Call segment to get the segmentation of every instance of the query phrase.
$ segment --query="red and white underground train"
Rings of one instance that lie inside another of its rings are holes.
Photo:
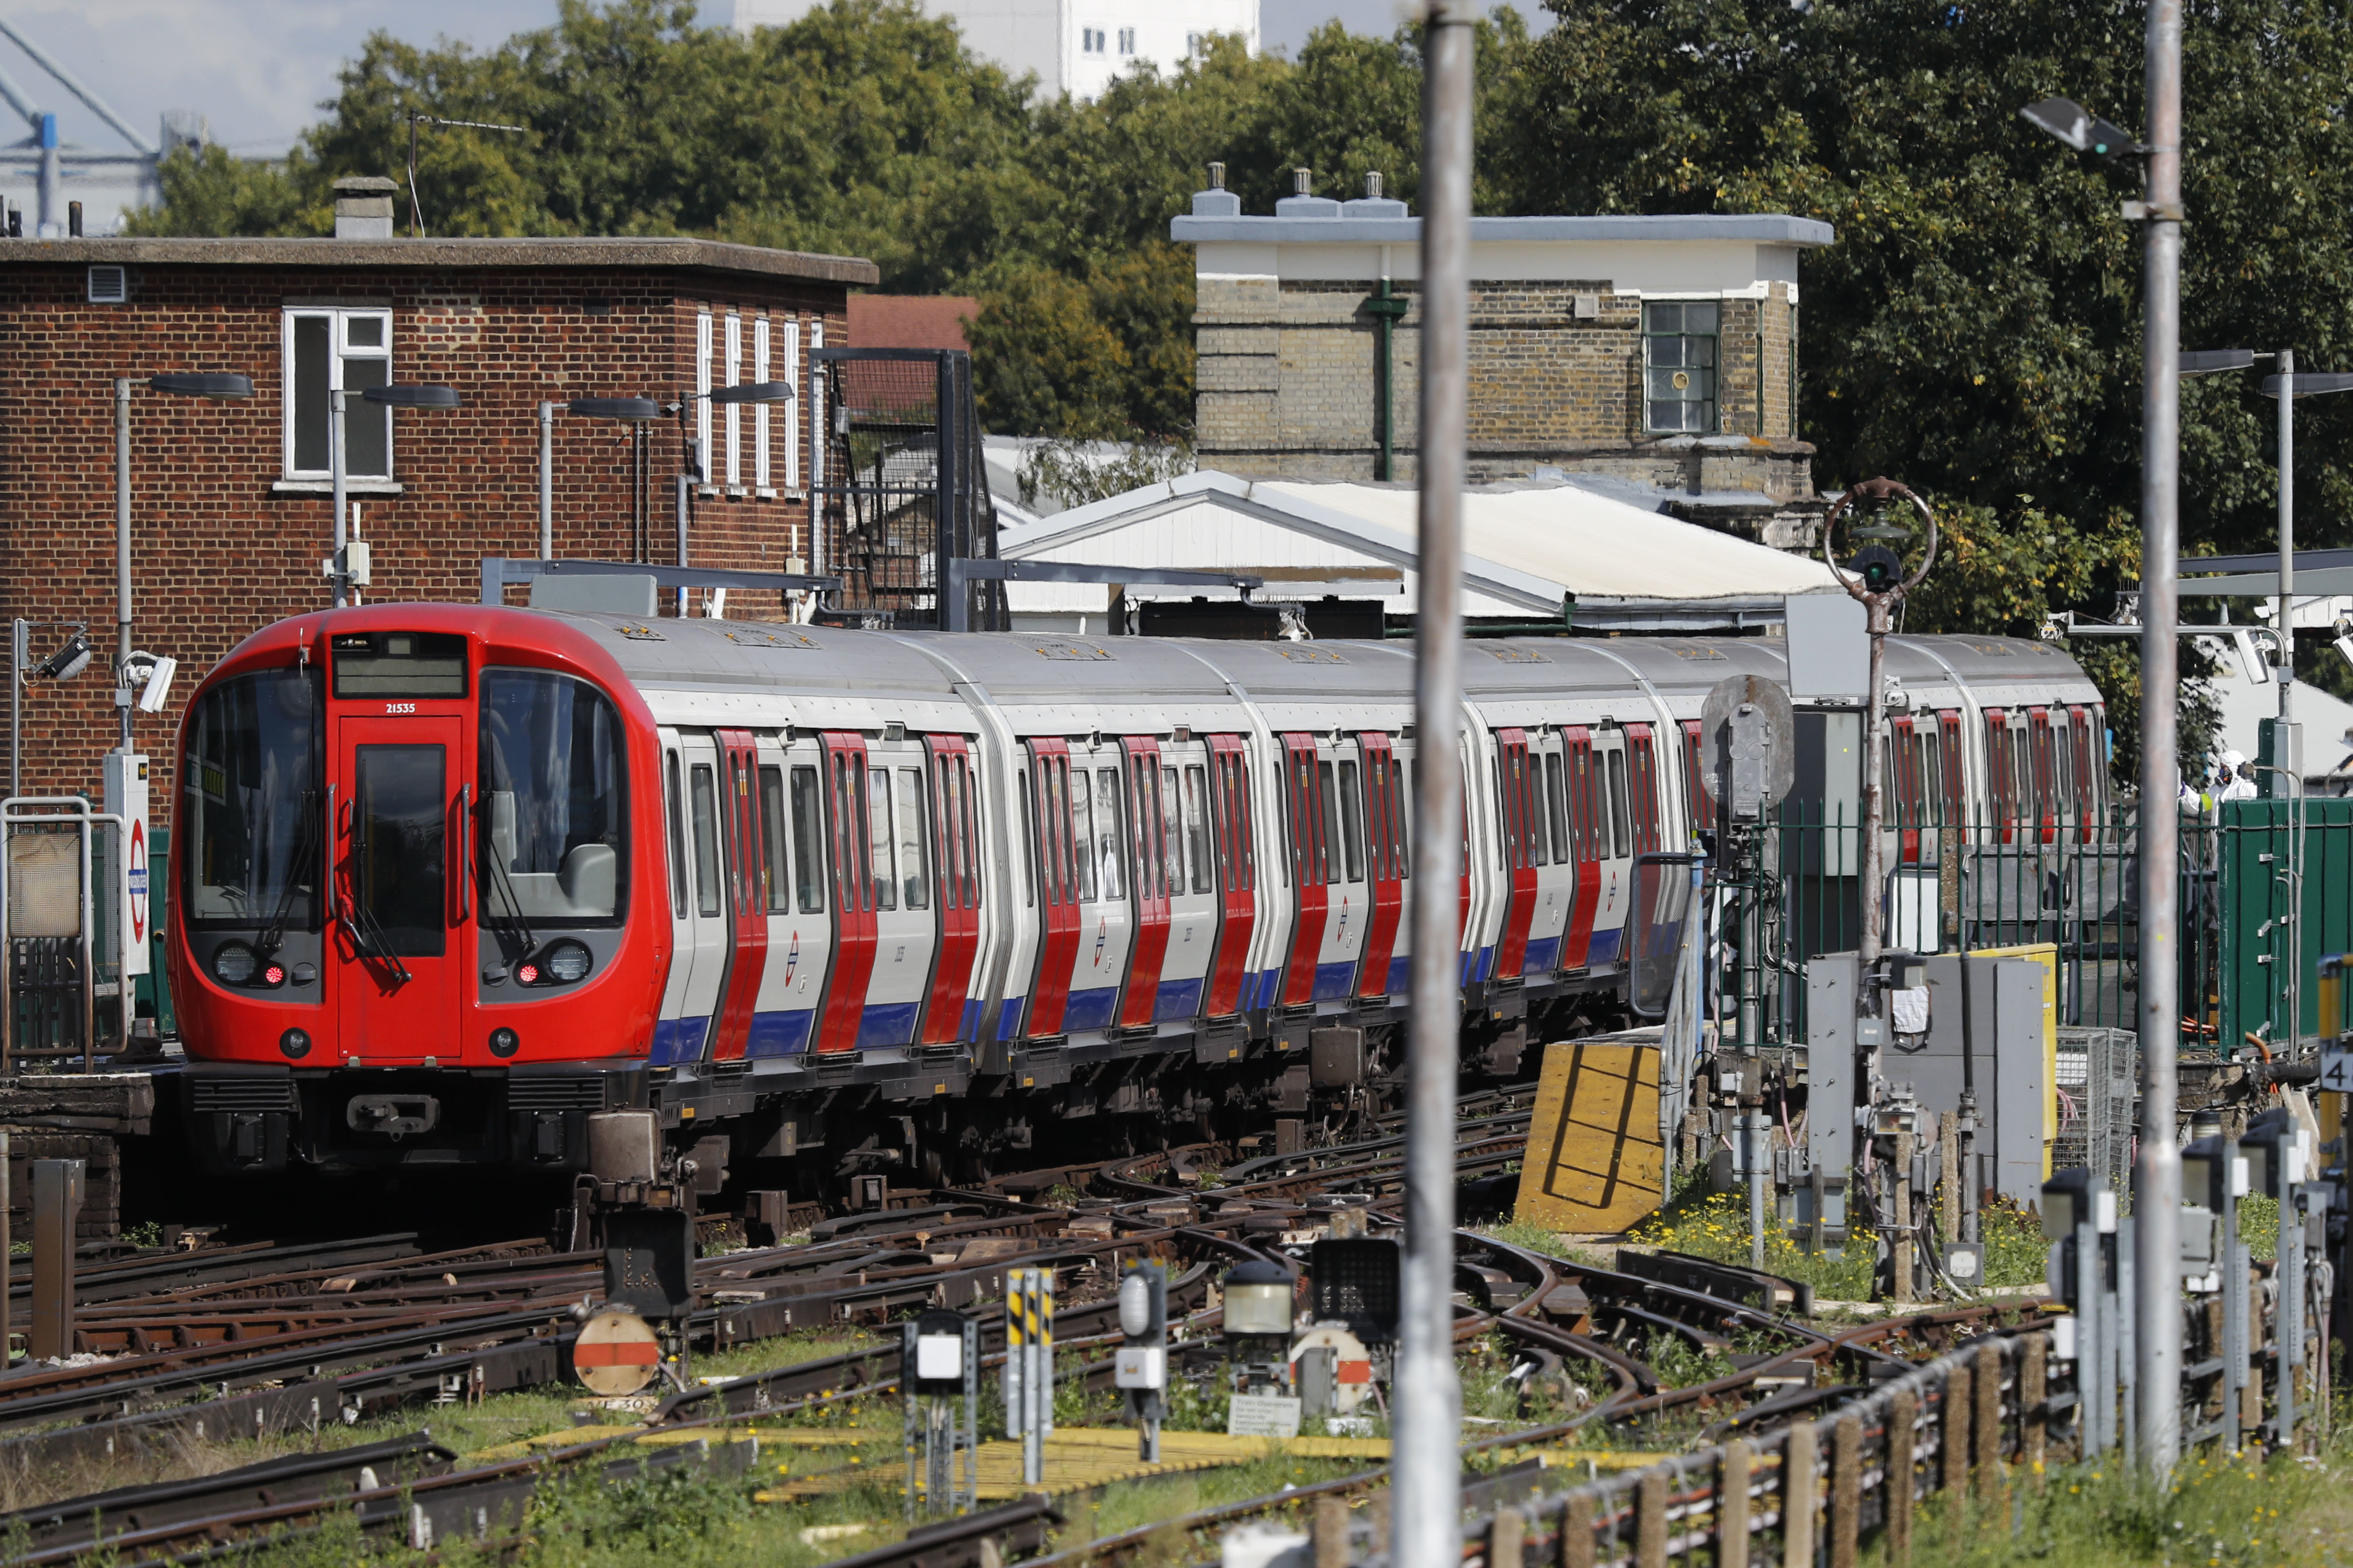
[[[908,1163],[934,1181],[968,1178],[1008,1150],[1076,1148],[1090,1127],[1114,1145],[1377,1095],[1394,1068],[1407,967],[1415,752],[1410,645],[878,633],[753,622],[396,603],[284,620],[247,638],[194,693],[180,741],[168,945],[191,1142],[214,1169],[508,1167],[568,1175],[584,1165],[589,1111],[649,1104],[706,1173],[724,1161],[807,1195]],[[1545,1038],[1622,1016],[1641,858],[1690,849],[1709,812],[1696,773],[1702,700],[1727,675],[1786,676],[1777,638],[1474,640],[1464,655],[1469,868],[1459,890],[1468,1059],[1508,1072],[1532,1018]],[[1989,812],[2020,836],[2051,835],[2101,788],[2105,747],[2097,693],[2063,653],[1999,638],[1894,638],[1888,666],[1907,693],[1889,778],[1902,809]]]

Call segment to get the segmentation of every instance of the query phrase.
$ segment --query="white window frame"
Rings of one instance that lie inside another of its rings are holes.
[[[771,464],[769,405],[754,405],[753,418],[753,463],[754,492],[766,498],[774,495]],[[764,384],[771,380],[771,321],[765,315],[754,319],[753,325],[753,382]]]
[[[1082,54],[1090,56],[1102,56],[1108,52],[1108,32],[1104,29],[1082,26],[1081,43]]]
[[[797,319],[788,319],[780,323],[784,333],[782,379],[794,387],[796,395],[792,416],[784,420],[785,433],[784,488],[790,491],[801,489],[800,404],[808,393],[803,384],[801,346],[803,327]]]
[[[343,363],[346,358],[380,358],[387,362],[386,382],[392,381],[389,362],[393,359],[394,326],[392,307],[288,306],[281,315],[281,384],[286,390],[281,411],[281,476],[288,479],[332,480],[332,466],[309,470],[295,467],[295,451],[298,389],[295,359],[295,327],[298,318],[327,318],[332,321],[328,370],[330,393],[342,387]],[[348,322],[363,317],[384,322],[382,351],[365,345],[353,352],[348,345]],[[389,482],[396,467],[388,407],[381,410],[386,420],[386,470],[382,474],[347,472],[346,479]],[[347,410],[347,425],[354,411]]]
[[[731,405],[725,408],[724,437],[726,483],[731,492],[743,492],[742,405]],[[723,344],[725,385],[732,387],[741,384],[744,362],[742,317],[732,311],[724,319]]]
[[[702,486],[709,487],[712,482],[712,435],[710,403],[707,395],[712,388],[713,355],[713,317],[708,310],[698,313],[695,370],[697,462]]]
[[[819,574],[825,571],[823,548],[813,491],[823,480],[826,445],[825,405],[822,377],[809,377],[808,405],[809,436],[810,500],[807,514],[807,571]],[[824,321],[820,317],[809,322],[809,342],[812,352],[824,348]]]
[[[1133,27],[1124,27],[1117,30],[1117,53],[1124,58],[1133,57],[1136,52],[1136,29]]]

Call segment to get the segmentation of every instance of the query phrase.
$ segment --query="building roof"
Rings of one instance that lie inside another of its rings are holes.
[[[1788,595],[1839,591],[1827,565],[1565,484],[1526,481],[1473,488],[1464,497],[1464,613],[1474,616],[1554,617],[1572,600],[1579,623],[1611,617],[1629,625],[1704,624],[1692,612],[1763,611]],[[1395,614],[1412,614],[1418,591],[1418,490],[1407,486],[1245,479],[1206,469],[1007,530],[998,538],[1004,558],[1233,572],[1268,576],[1264,598],[1398,596]],[[1018,583],[1008,587],[1016,610],[1103,609],[1100,588]],[[1127,591],[1135,597],[1232,596],[1211,588],[1136,586]]]
[[[1472,243],[1625,243],[1737,242],[1820,248],[1834,242],[1835,231],[1829,223],[1785,215],[1657,215],[1475,217],[1470,221]],[[1320,243],[1419,245],[1422,220],[1403,215],[1403,205],[1396,202],[1314,202],[1319,211],[1258,216],[1242,215],[1236,201],[1231,213],[1203,212],[1204,198],[1229,193],[1206,191],[1196,197],[1194,213],[1172,219],[1171,237],[1177,242]],[[1395,209],[1395,216],[1352,213],[1347,208],[1361,206]]]
[[[979,301],[973,297],[868,294],[851,295],[849,303],[849,342],[860,348],[898,348],[969,351],[964,324],[979,314]]]
[[[623,269],[680,269],[863,286],[879,282],[878,267],[865,258],[795,252],[688,237],[445,238],[406,239],[176,237],[158,238],[0,239],[0,265],[119,264],[135,266],[430,268],[581,268]]]

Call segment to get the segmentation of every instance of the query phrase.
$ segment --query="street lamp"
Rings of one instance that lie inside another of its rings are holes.
[[[620,421],[632,426],[633,468],[632,554],[643,559],[644,426],[661,416],[662,407],[657,401],[646,398],[618,397],[575,399],[564,405],[566,412],[575,416]],[[553,430],[557,404],[543,400],[539,405],[540,437],[540,559],[553,559]]]
[[[129,679],[132,659],[132,600],[131,558],[131,404],[133,378],[122,377],[114,381],[116,424],[116,557],[117,599],[116,703],[119,716],[119,748],[126,756],[132,750],[132,710]],[[223,403],[251,397],[254,388],[250,377],[238,373],[177,373],[148,376],[147,388],[157,393]]]
[[[2141,161],[2142,199],[2124,205],[2126,218],[2144,224],[2143,437],[2141,501],[2142,684],[2138,816],[2139,945],[2137,1014],[2144,1089],[2134,1235],[2144,1274],[2134,1342],[2141,1464],[2160,1481],[2170,1475],[2181,1452],[2179,1386],[2184,1361],[2179,1298],[2180,1163],[2175,1138],[2180,1019],[2177,945],[2180,916],[2178,813],[2172,808],[2179,772],[2179,379],[2181,225],[2183,0],[2148,0],[2144,28],[2146,137],[2139,141],[2066,99],[2045,99],[2021,110],[2022,119],[2082,153]]]
[[[348,391],[339,387],[331,392],[332,425],[331,442],[333,512],[333,553],[330,565],[333,608],[346,607],[353,577],[348,560],[348,510],[346,498],[346,428]],[[360,394],[366,403],[389,408],[454,409],[462,405],[459,393],[453,387],[429,384],[395,384],[366,387]]]
[[[683,396],[670,407],[677,416],[681,445],[681,469],[676,479],[677,564],[682,567],[689,563],[689,539],[692,509],[692,486],[705,478],[694,448],[687,440],[683,414],[689,401],[704,400],[715,406],[780,403],[793,399],[794,392],[790,383],[772,381],[714,388]],[[681,618],[687,615],[689,589],[682,586],[678,591],[678,610]]]

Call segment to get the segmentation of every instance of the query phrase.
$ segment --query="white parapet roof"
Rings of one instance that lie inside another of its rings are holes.
[[[1002,531],[998,552],[1008,559],[1261,574],[1269,577],[1263,598],[1398,596],[1391,613],[1409,616],[1418,605],[1418,492],[1410,487],[1247,479],[1208,469]],[[1828,566],[1564,483],[1474,487],[1464,495],[1464,614],[1475,616],[1557,616],[1570,595],[1582,606],[1734,604],[1838,589]],[[1008,589],[1015,611],[1104,610],[1103,589],[1080,584],[1014,584]],[[1232,597],[1230,590],[1136,586],[1127,591],[1137,598]]]

